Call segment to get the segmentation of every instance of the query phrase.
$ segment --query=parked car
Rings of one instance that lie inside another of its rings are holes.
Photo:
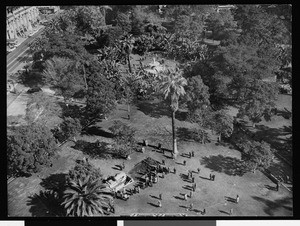
[[[39,87],[32,87],[34,88],[30,88],[27,92],[29,94],[31,94],[36,92],[40,92],[43,90]]]
[[[16,49],[16,47],[11,47],[7,46],[7,53],[9,53]]]

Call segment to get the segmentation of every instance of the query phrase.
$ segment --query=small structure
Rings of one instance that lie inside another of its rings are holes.
[[[129,177],[126,173],[122,171],[123,172],[121,172],[117,174],[113,177],[112,177],[106,182],[110,188],[116,192],[123,189],[124,188],[130,184],[134,182],[133,178]]]

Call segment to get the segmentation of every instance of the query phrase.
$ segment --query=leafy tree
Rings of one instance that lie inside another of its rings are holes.
[[[75,64],[75,62],[67,58],[53,57],[53,58],[46,61],[46,66],[44,71],[43,72],[44,80],[46,84],[51,84],[54,88],[58,88],[65,100],[65,102],[72,97],[77,92],[83,89],[85,81],[84,82],[84,77],[80,75],[76,69]]]
[[[245,99],[240,106],[238,116],[240,117],[247,116],[252,122],[254,127],[256,123],[260,122],[262,117],[266,117],[264,118],[267,119],[271,117],[271,111],[275,106],[275,102],[278,96],[278,89],[277,84],[265,82],[260,80],[254,79],[246,87]]]
[[[94,118],[98,117],[102,114],[106,115],[114,109],[116,105],[116,100],[113,83],[106,79],[103,75],[101,71],[96,72],[97,70],[98,69],[94,69],[96,70],[94,75],[89,74],[88,82],[88,86],[89,86],[87,94],[87,100],[86,111],[89,116],[89,117]]]
[[[64,193],[64,200],[62,204],[66,210],[66,215],[69,216],[83,217],[84,216],[96,216],[103,215],[106,209],[110,208],[112,205],[112,192],[110,188],[106,184],[102,183],[99,179],[94,180],[89,176],[81,178],[74,180],[70,180]]]
[[[82,126],[79,119],[76,118],[66,117],[62,123],[61,123],[60,127],[62,131],[65,135],[65,136],[69,138],[72,137],[76,143],[76,136],[80,134],[82,129]]]
[[[47,126],[49,122],[49,117],[54,116],[60,116],[61,112],[61,110],[57,104],[46,94],[42,92],[38,92],[30,95],[29,99],[27,102],[26,113],[26,117],[27,121],[33,123],[31,122],[41,123]]]
[[[151,24],[156,26],[160,26],[162,21],[160,17],[154,12],[150,10],[148,10],[149,6],[136,5],[133,9],[132,11],[131,24],[132,29],[131,32],[134,36],[137,36],[143,34],[145,31],[145,25]]]
[[[82,160],[77,160],[75,165],[73,169],[69,170],[68,176],[68,180],[73,181],[81,179],[88,177],[90,177],[91,180],[101,180],[103,176],[101,172],[100,168],[97,168],[93,165],[85,158]]]
[[[120,121],[114,121],[114,124],[108,129],[113,132],[115,142],[118,144],[129,145],[133,145],[135,142],[134,136],[135,134],[135,130],[124,123]]]
[[[221,141],[221,138],[222,136],[227,138],[230,137],[233,131],[233,120],[232,116],[228,115],[224,110],[220,110],[213,113],[212,118],[210,122],[210,126],[218,135],[219,133],[219,141]]]
[[[195,111],[200,108],[204,105],[208,106],[210,104],[209,99],[209,88],[204,84],[200,75],[199,75],[187,79],[187,85],[185,91],[186,91],[186,95],[184,96],[190,116],[192,116]]]
[[[273,154],[269,144],[265,142],[257,142],[255,141],[250,143],[249,151],[245,153],[247,157],[247,158],[244,163],[246,167],[254,172],[258,169],[266,169],[271,165],[273,158]]]
[[[50,130],[46,126],[39,124],[33,123],[29,126],[19,126],[12,129],[12,133],[8,135],[7,144],[8,173],[11,176],[15,176],[30,175],[34,173],[40,172],[44,167],[48,167],[52,165],[53,160],[56,155],[58,148]]]
[[[115,18],[116,24],[116,26],[120,27],[124,33],[126,33],[130,32],[132,28],[131,26],[131,22],[129,14],[122,13],[118,13],[116,19]]]
[[[176,68],[176,70],[171,70],[169,69],[163,73],[158,76],[160,85],[158,88],[164,95],[164,98],[170,97],[170,107],[172,111],[172,124],[173,146],[173,153],[176,159],[177,154],[178,154],[176,138],[175,129],[175,114],[178,109],[178,103],[179,97],[185,95],[185,93],[184,86],[188,84],[187,83],[186,79],[182,76],[183,72],[178,69],[180,68]]]

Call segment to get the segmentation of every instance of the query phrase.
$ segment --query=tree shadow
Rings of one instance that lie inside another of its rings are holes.
[[[177,196],[173,196],[174,198],[180,200],[184,200],[184,198],[182,197]]]
[[[283,208],[289,211],[291,211],[291,215],[292,213],[293,207],[291,207],[292,205],[292,201],[293,202],[291,197],[281,198],[282,199],[277,199],[273,201],[268,200],[260,197],[254,196],[252,196],[253,199],[260,202],[264,203],[267,206],[263,209],[266,214],[273,216],[275,213],[275,211],[280,210],[278,209]]]
[[[227,215],[229,215],[231,214],[227,212],[222,210],[217,210],[221,213],[223,213]]]
[[[156,196],[152,195],[149,196],[152,197],[152,198],[160,200],[160,198]]]
[[[236,199],[231,197],[225,196],[225,200],[233,203],[236,203]]]
[[[57,193],[53,191],[40,191],[39,194],[35,194],[32,196],[28,196],[29,200],[27,201],[27,205],[30,206],[29,212],[31,213],[33,217],[61,217],[65,216],[65,212],[63,206],[61,205],[62,201]]]
[[[257,131],[255,132],[254,139],[257,140],[263,140],[270,144],[272,148],[276,149],[280,154],[286,156],[291,163],[292,161],[292,126],[284,126],[280,128],[271,128],[264,125],[257,125],[256,127]],[[288,136],[284,138],[279,136]]]
[[[81,151],[85,154],[86,154],[92,158],[101,158],[105,159],[116,158],[121,158],[122,156],[116,151],[114,151],[111,147],[110,149],[110,144],[106,142],[100,142],[99,147],[97,142],[93,143],[84,141],[85,140],[78,140],[74,146],[71,147],[75,149]]]
[[[109,138],[113,138],[113,134],[104,130],[99,128],[100,127],[95,126],[91,126],[91,127],[86,128],[83,133],[84,134],[88,135],[92,135],[104,137]]]
[[[208,168],[217,172],[222,172],[228,175],[232,175],[243,176],[247,171],[245,166],[242,161],[236,158],[234,158],[226,156],[221,155],[217,155],[217,156],[202,157],[201,162],[201,164],[203,164]]]
[[[58,173],[60,174],[52,174],[46,178],[42,179],[41,183],[39,184],[47,190],[50,190],[57,193],[60,196],[58,197],[62,197],[62,195],[65,189],[67,177],[67,174],[63,173]]]
[[[41,73],[34,72],[28,71],[30,72],[22,71],[18,74],[17,81],[27,87],[42,86],[44,85],[43,77]]]
[[[146,203],[154,207],[160,207],[158,206],[160,205],[156,204],[150,202],[148,202]]]
[[[169,104],[168,104],[164,101],[159,101],[161,102],[155,101],[145,101],[137,103],[138,110],[142,111],[145,114],[151,117],[158,118],[165,116],[171,117],[171,112]]]

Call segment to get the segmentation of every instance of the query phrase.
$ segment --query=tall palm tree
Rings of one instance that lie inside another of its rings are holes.
[[[111,207],[113,199],[111,189],[106,185],[102,183],[99,179],[93,180],[88,177],[71,180],[68,185],[63,197],[64,199],[62,204],[66,211],[66,216],[75,216],[79,217],[88,216],[96,216],[105,214],[105,210]]]
[[[180,71],[178,67],[174,70],[169,69],[163,73],[158,75],[160,85],[159,86],[160,91],[162,91],[165,99],[170,96],[170,105],[172,113],[172,124],[173,146],[173,154],[176,159],[177,154],[178,154],[176,138],[175,127],[175,114],[178,109],[178,103],[179,97],[184,95],[185,93],[184,86],[187,85],[187,81],[182,75],[183,71]]]

